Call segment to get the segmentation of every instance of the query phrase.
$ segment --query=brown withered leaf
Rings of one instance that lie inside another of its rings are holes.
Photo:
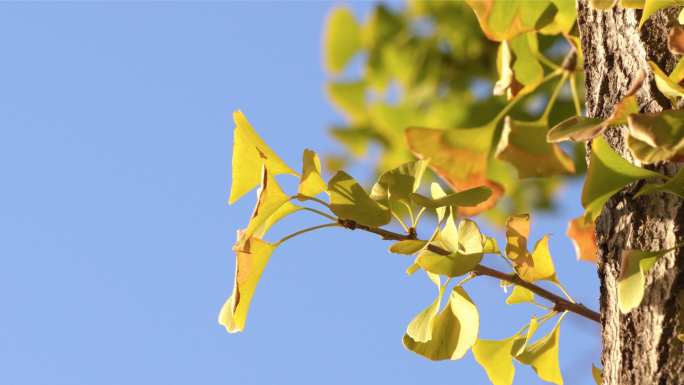
[[[583,215],[579,217],[569,221],[568,228],[566,233],[571,239],[575,247],[577,255],[577,259],[593,263],[596,263],[596,256],[597,248],[595,232],[595,226],[593,223],[585,224]]]

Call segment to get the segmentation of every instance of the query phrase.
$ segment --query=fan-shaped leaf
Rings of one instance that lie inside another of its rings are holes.
[[[525,302],[534,303],[534,293],[527,289],[520,286],[515,286],[511,294],[505,302],[510,305],[519,304]]]
[[[594,263],[596,262],[596,256],[597,248],[594,222],[586,224],[583,217],[579,217],[569,221],[568,228],[566,233],[570,238],[574,244],[578,260],[582,260]]]
[[[344,69],[349,60],[361,47],[361,31],[350,9],[344,6],[336,6],[327,14],[324,30],[323,42],[324,44],[324,55],[326,63],[329,69],[334,72],[338,72]]]
[[[232,176],[231,195],[229,199],[229,204],[231,204],[258,185],[262,180],[262,165],[267,164],[272,175],[289,174],[299,177],[299,175],[283,162],[263,141],[254,130],[241,111],[236,111],[233,115],[236,126],[234,137],[232,165]]]
[[[673,179],[663,184],[658,185],[654,184],[649,184],[642,187],[634,197],[635,198],[644,195],[654,193],[662,193],[660,192],[670,193],[678,196],[684,199],[684,168],[682,168]]]
[[[303,166],[302,177],[299,185],[298,194],[310,197],[314,197],[322,192],[327,190],[327,185],[321,177],[321,170],[320,161],[316,153],[307,149],[304,151],[303,158]],[[300,198],[298,199],[302,201],[306,199]]]
[[[662,112],[647,114],[638,114],[630,115],[628,118],[631,130],[630,134],[636,139],[644,142],[650,146],[663,148],[668,151],[678,151],[684,148],[684,110],[668,110]]]
[[[602,374],[602,370],[597,368],[592,364],[592,375],[597,385],[602,385],[603,381]]]
[[[507,244],[505,250],[506,255],[514,264],[514,268],[516,272],[523,280],[534,283],[534,271],[535,267],[533,258],[527,248],[527,242],[529,235],[529,214],[522,214],[524,215],[511,216],[506,223],[507,229],[506,234]]]
[[[353,178],[343,171],[338,171],[336,175],[328,182],[328,190],[330,194],[331,210],[334,214],[343,219],[349,219],[364,225],[371,227],[377,227],[385,225],[389,223],[391,219],[391,214],[388,208],[381,205],[369,197],[363,189]]]
[[[252,237],[269,218],[276,213],[278,209],[290,200],[290,197],[285,194],[280,187],[265,165],[262,166],[262,184],[258,192],[258,200],[245,233],[245,239]],[[274,218],[273,224],[281,218]],[[285,211],[280,214],[287,214]]]
[[[624,314],[639,306],[643,298],[645,281],[645,275],[656,262],[665,255],[676,248],[654,252],[635,250],[623,250],[618,285],[618,303],[620,311]]]
[[[437,298],[430,306],[415,317],[408,326],[407,331],[407,335],[411,337],[414,341],[421,342],[426,342],[432,340],[432,330],[435,316],[436,316],[439,310],[445,286],[440,286],[439,280],[438,282],[439,294]]]
[[[547,0],[531,1],[521,1],[467,0],[467,3],[472,7],[476,14],[480,23],[480,26],[487,37],[491,40],[500,41],[513,39],[523,33],[530,31],[539,30],[548,24],[552,22],[558,10],[553,3]]]
[[[558,360],[558,344],[561,322],[567,313],[563,313],[557,324],[551,332],[537,341],[527,346],[522,354],[514,358],[525,365],[531,365],[540,378],[547,381],[562,385],[563,383]]]
[[[441,313],[435,317],[432,326],[432,339],[426,342],[417,342],[407,334],[403,336],[403,344],[408,350],[432,360],[443,360],[447,359],[456,360],[460,358],[475,344],[479,330],[479,314],[475,305],[462,287],[457,286],[453,290],[448,303]]]
[[[559,284],[558,280],[555,273],[555,269],[548,248],[548,240],[549,234],[544,237],[537,242],[532,253],[532,258],[534,262],[534,280],[544,280]]]
[[[482,236],[480,231],[475,222],[465,219],[461,221],[458,231],[458,243],[462,249],[446,256],[436,254],[428,250],[424,250],[418,257],[416,261],[423,269],[434,274],[443,275],[449,277],[455,277],[463,275],[467,273],[480,263],[483,257]]]
[[[404,204],[411,210],[411,202],[409,195],[417,191],[423,174],[428,164],[430,159],[405,163],[398,167],[382,174],[373,188],[370,197],[375,200],[392,199],[400,202]]]
[[[675,101],[674,105],[676,105],[676,98],[679,96],[684,96],[684,88],[670,79],[656,64],[649,60],[648,64],[649,68],[654,75],[655,80],[658,88],[662,93],[673,101]]]
[[[633,182],[648,178],[668,178],[661,174],[635,166],[617,154],[603,138],[597,137],[593,142],[589,165],[582,195],[582,204],[586,211],[584,218],[586,223],[593,223],[600,213],[606,201],[624,187]]]
[[[389,249],[390,253],[406,255],[411,255],[415,254],[419,252],[427,245],[427,241],[421,240],[403,240],[392,245]]]

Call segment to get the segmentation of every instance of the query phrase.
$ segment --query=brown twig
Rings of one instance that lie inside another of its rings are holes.
[[[476,276],[483,275],[493,277],[527,289],[537,295],[554,303],[553,310],[559,312],[568,311],[572,312],[596,322],[600,324],[600,314],[589,309],[580,303],[573,303],[536,285],[521,279],[517,274],[513,275],[507,274],[478,264],[470,273]],[[345,220],[339,219],[338,222],[346,228],[351,230],[358,229],[380,235],[382,240],[412,240],[417,239],[415,232],[409,235],[405,235],[396,233],[379,228],[372,228],[350,220]],[[435,254],[444,255],[448,255],[452,253],[435,245],[428,245],[427,249]]]

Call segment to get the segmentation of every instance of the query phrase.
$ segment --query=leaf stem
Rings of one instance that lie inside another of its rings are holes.
[[[302,209],[310,211],[316,213],[329,219],[333,221],[333,222],[337,222],[337,219],[329,215],[315,209],[307,207],[302,207]]]
[[[481,275],[488,276],[514,284],[525,288],[531,291],[535,294],[554,303],[553,310],[557,312],[569,311],[596,322],[600,323],[601,314],[589,309],[580,303],[573,303],[536,285],[523,280],[517,275],[511,275],[480,265],[478,265],[471,270],[471,274],[477,276]],[[406,240],[415,238],[393,232],[379,228],[373,228],[360,224],[356,224],[355,228],[370,232],[381,236],[382,240]],[[451,255],[449,251],[428,243],[426,249],[440,255]]]
[[[298,235],[300,235],[304,233],[322,228],[329,227],[343,227],[339,223],[335,223],[327,224],[316,226],[302,230],[287,236],[280,240],[273,245],[277,246],[290,239]]]
[[[301,199],[312,200],[321,204],[325,206],[329,209],[331,209],[331,205],[317,198],[307,196],[299,194],[298,195],[290,197],[290,200],[295,199]]]
[[[525,95],[518,94],[515,98],[510,101],[497,115],[489,124],[496,125],[504,118],[511,108],[515,106]],[[553,78],[562,74],[564,72],[560,69],[547,75],[543,79],[539,84],[540,85]]]
[[[574,104],[577,116],[581,116],[582,114],[580,104],[579,96],[576,84],[576,73],[572,73],[570,80],[571,89],[573,97]]]
[[[568,72],[564,72],[557,86],[550,97],[545,110],[543,114],[539,120],[545,123],[548,123],[548,118],[555,103],[558,94],[561,88],[565,81],[568,77]]]
[[[420,211],[417,217],[416,218],[415,222],[413,226],[416,231],[417,231],[417,229],[418,223],[422,215],[426,210],[426,209],[424,206]]]
[[[542,53],[538,53],[534,56],[541,62],[554,70],[558,70],[562,68],[544,55]]]

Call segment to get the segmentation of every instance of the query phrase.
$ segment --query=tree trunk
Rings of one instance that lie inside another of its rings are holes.
[[[654,251],[670,248],[684,239],[684,212],[681,199],[671,194],[653,194],[635,199],[631,198],[644,183],[663,182],[650,180],[633,183],[609,200],[596,222],[596,233],[598,244],[598,272],[600,279],[600,303],[603,347],[602,358],[604,384],[684,384],[684,356],[681,342],[675,337],[684,332],[684,250],[669,254],[658,262],[647,275],[645,293],[641,306],[624,315],[619,312],[617,298],[617,282],[623,248]],[[667,73],[672,71],[677,61],[667,48],[667,36],[669,29],[676,21],[680,9],[671,7],[656,13],[639,29],[642,10],[627,9],[617,6],[612,11],[602,12],[589,9],[587,0],[578,0],[578,23],[584,57],[587,115],[596,118],[607,118],[628,89],[637,70],[644,67],[648,74],[643,87],[637,95],[641,112],[655,112],[671,108],[668,99],[657,90],[652,74],[647,70],[647,61],[654,61]],[[628,130],[627,126],[610,129],[602,136],[615,150],[632,163],[640,165],[625,146],[625,137]],[[679,164],[660,163],[644,167],[673,176],[679,168]]]

